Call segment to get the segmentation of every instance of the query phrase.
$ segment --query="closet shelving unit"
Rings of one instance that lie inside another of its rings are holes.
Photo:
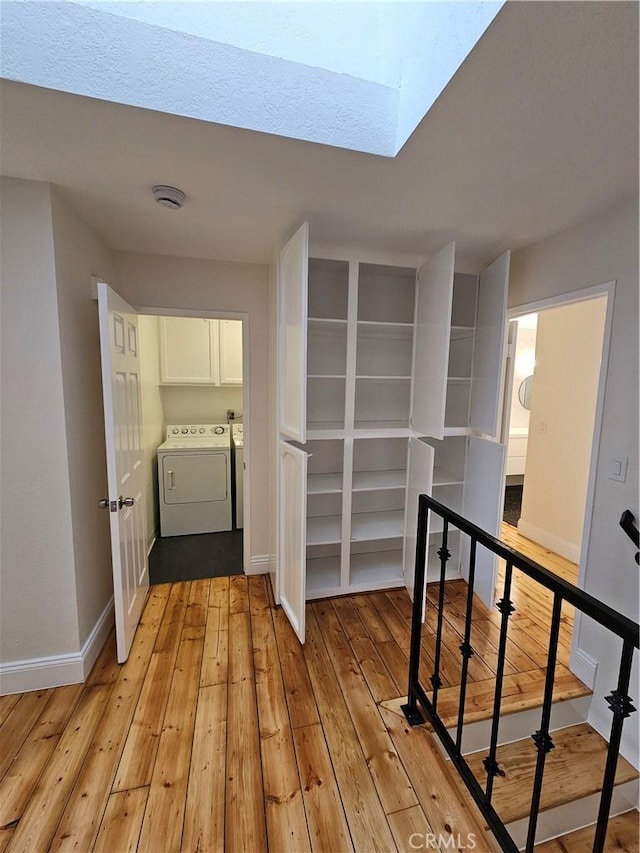
[[[478,402],[473,398],[480,363],[483,377],[494,374],[493,385],[499,387],[502,353],[491,350],[489,366],[475,327],[480,304],[478,276],[453,275],[454,246],[447,247],[422,267],[419,258],[389,258],[335,250],[308,251],[308,233],[303,226],[281,252],[279,275],[279,528],[278,571],[281,602],[300,638],[304,638],[304,600],[342,594],[411,585],[414,565],[417,494],[427,492],[455,510],[483,522],[481,505],[489,503],[483,485],[489,460],[499,482],[504,448],[496,443],[497,425],[481,433],[471,425]],[[428,577],[438,577],[439,525],[434,516],[429,529]],[[464,545],[454,533],[449,542],[449,576],[459,575]],[[491,335],[504,323],[504,297],[486,310],[503,312],[494,322]],[[508,263],[497,278],[505,291]]]

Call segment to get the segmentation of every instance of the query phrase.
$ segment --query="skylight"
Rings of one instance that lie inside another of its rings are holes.
[[[344,2],[340,0],[317,2],[261,2],[254,0],[227,2],[156,2],[145,0],[48,2],[41,0],[2,3],[2,76],[39,86],[223,124],[392,157],[400,150],[499,11],[503,2]]]

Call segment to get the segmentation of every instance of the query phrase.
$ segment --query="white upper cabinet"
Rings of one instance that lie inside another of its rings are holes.
[[[277,272],[278,318],[278,425],[280,435],[304,443],[306,438],[307,378],[307,337],[308,257],[309,231],[306,221],[280,251]]]
[[[506,252],[490,265],[480,276],[475,330],[469,423],[472,429],[492,437],[497,437],[499,431],[504,381],[507,330],[506,325],[506,308],[510,261],[510,252]]]
[[[159,324],[160,336],[160,362],[161,384],[206,385],[242,385],[242,321],[176,317],[162,317]]]
[[[162,317],[159,324],[160,342],[160,377],[163,384],[219,385],[218,340],[218,321],[198,318],[180,317]]]
[[[241,385],[243,380],[243,325],[241,321],[235,320],[219,320],[219,377],[221,385]]]
[[[422,266],[418,273],[416,296],[413,359],[413,387],[411,413],[411,425],[413,432],[441,439],[444,433],[450,330],[454,274],[455,246],[453,241]]]

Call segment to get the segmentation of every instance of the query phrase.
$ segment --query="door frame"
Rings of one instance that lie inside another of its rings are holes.
[[[243,423],[245,427],[249,425],[249,429],[244,429],[244,458],[243,485],[243,568],[245,575],[251,574],[251,524],[250,491],[251,449],[252,445],[251,434],[250,403],[250,316],[248,312],[235,311],[215,311],[208,309],[144,306],[134,306],[139,314],[162,317],[187,317],[209,319],[219,319],[240,320],[243,324],[242,346],[243,362],[242,368],[243,372],[242,396],[243,402]]]
[[[509,322],[527,314],[536,313],[548,309],[581,302],[604,296],[606,301],[601,360],[596,401],[583,525],[580,549],[577,586],[584,590],[586,583],[586,571],[595,498],[595,489],[598,459],[601,437],[614,310],[616,281],[612,281],[557,295],[533,302],[507,308],[506,327],[508,332]],[[582,621],[582,612],[576,611],[572,635],[570,659],[570,670],[592,689],[595,682],[597,661],[581,649],[579,643]],[[511,382],[505,389],[503,402],[504,412],[510,412],[512,393]],[[503,443],[508,438],[504,434],[509,422],[503,416]],[[503,495],[506,482],[506,465],[503,483]],[[506,376],[512,372],[507,369]]]

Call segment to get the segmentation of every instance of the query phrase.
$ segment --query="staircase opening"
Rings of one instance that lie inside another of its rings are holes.
[[[427,495],[420,495],[419,504],[414,590],[425,589],[425,560],[429,516],[433,514],[442,522],[439,583],[428,590],[424,626],[422,597],[414,596],[410,650],[408,698],[402,709],[411,727],[428,721],[457,772],[467,788],[503,851],[533,850],[538,840],[549,838],[550,826],[557,826],[557,809],[569,802],[579,802],[582,824],[593,823],[583,848],[599,853],[604,849],[610,816],[637,807],[637,771],[619,754],[624,721],[636,711],[629,690],[634,653],[640,646],[638,624],[492,536]],[[570,697],[557,688],[570,673],[562,663],[563,625],[568,604],[597,623],[602,631],[619,639],[621,647],[617,671],[608,673],[607,703],[612,715],[608,742],[584,721],[565,725],[556,712],[556,702]],[[520,611],[529,598],[546,630],[540,645],[545,657],[540,684],[528,693],[509,674],[510,643],[519,629],[518,622],[530,619]],[[480,548],[505,562],[497,613],[476,613],[485,606],[474,597],[476,558]],[[477,627],[480,616],[492,623],[497,635],[495,675],[484,698],[484,713],[479,713],[478,689],[471,670],[486,653],[485,636]],[[454,592],[446,581],[449,536],[455,531],[468,539],[468,584]],[[444,641],[449,620],[457,620],[457,629],[463,639],[459,646],[461,673],[460,684],[452,689],[444,686],[449,652]],[[537,729],[524,739],[515,740],[505,732],[505,716],[527,708]],[[479,733],[468,729],[485,720],[484,745],[473,745]],[[588,767],[577,763],[587,757]],[[588,816],[588,808],[594,808],[592,820]],[[531,583],[523,589],[522,577]],[[486,714],[488,699],[492,710]]]

